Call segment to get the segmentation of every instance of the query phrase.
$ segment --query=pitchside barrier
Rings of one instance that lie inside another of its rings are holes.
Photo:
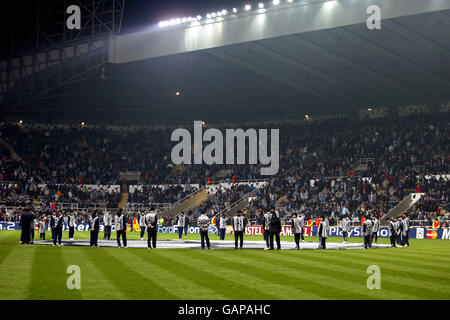
[[[437,228],[439,229],[428,227],[411,227],[409,234],[409,238],[416,239],[450,239],[450,228]],[[263,236],[263,227],[259,225],[251,225],[246,226],[245,235],[258,235]],[[17,222],[0,222],[0,230],[20,230],[21,228]],[[341,227],[335,226],[329,228],[328,235],[330,237],[342,237],[342,231]],[[178,228],[175,226],[159,226],[158,232],[163,233],[178,233]],[[362,237],[362,227],[351,227],[348,236],[351,237]],[[304,228],[304,236],[317,236],[318,228],[315,226]],[[380,227],[378,233],[378,237],[383,238],[389,238],[389,227]],[[292,236],[291,225],[286,225],[282,227],[281,236]],[[89,223],[82,223],[80,224],[76,224],[75,231],[89,231]],[[189,227],[188,233],[196,234],[200,233],[199,227]],[[209,233],[213,234],[217,233],[217,228],[214,226],[209,226]],[[227,225],[226,234],[232,234],[233,232],[232,227]],[[132,226],[127,224],[127,231],[132,232]],[[133,231],[140,232],[139,228],[135,226]],[[101,233],[105,228],[101,223],[100,228]],[[63,230],[68,230],[67,226],[63,226]],[[112,231],[115,231],[115,225],[112,226]],[[46,230],[50,230],[49,225]],[[35,230],[38,230],[37,224]]]

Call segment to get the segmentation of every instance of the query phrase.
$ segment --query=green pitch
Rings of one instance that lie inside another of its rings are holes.
[[[450,240],[410,240],[411,248],[403,248],[363,250],[304,250],[298,251],[226,250],[158,249],[157,250],[77,247],[57,247],[19,244],[20,231],[0,231],[0,300],[11,299],[230,299],[450,299]],[[81,271],[81,290],[68,290],[66,283],[69,276],[66,272],[69,265],[78,265]],[[381,271],[381,290],[369,290],[366,285],[369,275],[366,271],[369,265],[378,265]],[[176,234],[157,234],[160,239],[177,238]],[[89,238],[88,232],[76,232],[76,238]],[[261,236],[245,236],[249,240],[262,240]],[[137,233],[127,233],[129,239],[139,238]],[[328,238],[330,242],[341,242],[342,238]],[[188,239],[200,239],[198,235],[188,235]],[[362,238],[353,238],[352,241],[361,242]],[[380,243],[388,243],[388,239],[381,239]],[[281,240],[294,240],[291,236]],[[62,239],[68,239],[67,232]],[[52,238],[48,232],[46,239]],[[317,241],[314,237],[308,241]]]

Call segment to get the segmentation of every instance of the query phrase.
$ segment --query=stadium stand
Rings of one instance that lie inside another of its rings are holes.
[[[316,217],[322,214],[330,215],[332,225],[349,211],[355,224],[367,213],[383,217],[409,193],[422,193],[427,194],[411,208],[417,220],[431,220],[448,213],[449,167],[448,151],[449,118],[422,115],[393,119],[366,119],[350,122],[346,119],[317,120],[298,123],[280,122],[268,125],[280,129],[280,170],[267,186],[260,189],[252,208],[275,206],[285,218],[292,211],[305,213],[309,217]],[[0,128],[2,137],[0,173],[2,203],[4,207],[22,205],[29,200],[44,204],[44,208],[51,208],[51,204],[78,203],[76,208],[91,209],[117,208],[120,201],[120,192],[108,186],[117,184],[119,173],[124,170],[141,171],[140,188],[135,188],[129,195],[128,201],[136,211],[154,204],[167,204],[169,208],[196,190],[183,188],[182,185],[205,185],[206,178],[225,172],[224,181],[261,178],[258,166],[220,165],[208,165],[173,166],[168,156],[171,146],[168,128],[158,129],[144,127],[131,129],[123,127],[111,130],[101,127],[28,126],[4,123]],[[198,213],[205,211],[213,214],[230,211],[230,207],[253,189],[247,184],[232,187],[228,190],[220,190],[189,205],[172,210],[168,215],[173,215],[182,210]],[[249,128],[257,124],[243,124],[243,128]]]

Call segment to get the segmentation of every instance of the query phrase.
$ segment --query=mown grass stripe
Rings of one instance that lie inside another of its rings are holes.
[[[390,290],[401,294],[414,292],[416,296],[420,297],[426,294],[434,295],[438,294],[442,291],[443,287],[436,288],[430,287],[430,282],[415,278],[409,278],[396,274],[399,270],[395,268],[386,267],[386,264],[378,264],[382,270],[382,277],[385,289],[387,283],[390,289]],[[338,261],[332,258],[323,256],[321,257],[316,256],[312,257],[305,259],[309,265],[316,265],[318,269],[322,266],[332,264],[334,270],[340,270],[338,272],[355,274],[357,272],[361,273],[361,271],[365,273],[366,268],[370,265],[377,263],[365,262],[356,260],[352,261],[348,261],[347,259]],[[361,265],[362,268],[355,268],[354,265]],[[292,260],[296,260],[298,258],[293,256]],[[286,258],[278,257],[279,260]],[[399,289],[401,283],[403,287]],[[365,278],[369,277],[365,274]],[[391,270],[387,272],[386,270]]]
[[[347,265],[348,263],[365,265],[378,264],[382,263],[384,264],[393,266],[390,270],[396,272],[400,270],[414,277],[418,278],[428,276],[437,280],[442,280],[443,277],[447,277],[450,275],[447,273],[443,273],[433,270],[430,276],[430,271],[426,270],[422,270],[415,268],[410,268],[411,263],[404,261],[400,264],[397,262],[391,263],[390,259],[383,256],[381,261],[379,256],[374,257],[360,256],[354,255],[349,252],[342,252],[339,256],[321,255],[314,255],[308,258],[311,259],[315,259],[322,263],[327,263],[331,262],[335,264]],[[295,253],[285,253],[291,255],[295,255]]]
[[[433,254],[437,255],[450,256],[449,251],[448,249],[438,249],[430,248],[424,249],[409,247],[405,248],[397,248],[397,250],[402,251],[408,251],[413,249],[416,254],[420,255],[425,254],[428,256],[433,257],[432,253]],[[449,240],[446,241],[448,241],[450,242]]]
[[[441,271],[444,273],[448,273],[449,269],[449,264],[445,264],[430,262],[432,263],[418,261],[415,259],[408,258],[407,256],[402,257],[390,255],[382,255],[375,253],[366,252],[363,254],[355,252],[350,252],[352,251],[348,250],[343,252],[341,254],[349,257],[352,256],[359,256],[363,257],[367,259],[376,259],[379,261],[390,261],[395,262],[401,265],[409,265],[413,264],[416,266],[422,266],[425,268],[429,268],[431,264],[436,271]],[[420,272],[420,268],[417,268],[417,271]]]
[[[415,269],[415,272],[420,273],[428,274],[427,270],[428,271],[431,267],[435,273],[444,276],[449,275],[450,268],[450,264],[438,262],[430,261],[427,259],[428,257],[424,255],[420,261],[415,257],[411,257],[407,254],[401,256],[389,255],[378,255],[369,253],[365,256],[369,259],[385,260],[403,266],[408,267],[415,266],[410,269]],[[352,256],[357,256],[353,254]]]
[[[360,279],[355,278],[354,273],[344,272],[337,272],[331,267],[324,268],[323,266],[315,267],[310,265],[305,268],[304,264],[300,269],[296,262],[290,262],[283,261],[282,257],[278,255],[274,256],[265,252],[251,251],[240,258],[245,259],[242,263],[247,265],[252,261],[250,268],[254,269],[258,264],[258,268],[264,269],[272,267],[280,274],[288,274],[289,277],[301,279],[306,278],[315,283],[318,290],[322,290],[327,287],[330,287],[326,291],[332,292],[331,299],[344,299],[351,296],[357,299],[381,299],[380,294],[375,291],[368,290],[366,286],[366,277],[360,276]],[[332,288],[338,291],[329,290]],[[361,275],[364,271],[359,273]],[[310,284],[311,287],[315,285]]]
[[[264,300],[271,299],[269,300],[279,299],[276,294],[271,293],[276,289],[269,285],[264,289],[256,287],[255,282],[260,283],[265,280],[257,278],[239,271],[237,272],[232,272],[227,268],[210,263],[210,261],[202,259],[198,256],[200,250],[173,250],[169,251],[158,251],[157,254],[162,258],[168,259],[171,263],[180,263],[185,271],[194,275],[192,280],[215,291],[234,299],[239,299],[252,300],[259,299]],[[179,255],[184,256],[180,259]]]
[[[17,243],[11,244],[16,241],[17,233],[13,232],[6,232],[6,231],[0,233],[0,265],[2,264],[11,253],[17,246],[26,246],[19,243],[19,241],[21,239],[17,239]]]
[[[68,247],[64,249],[63,255],[63,259],[66,265],[66,266],[73,265],[79,266],[81,274],[81,289],[77,291],[80,293],[82,299],[87,300],[109,299],[113,300],[118,299],[126,299],[126,298],[115,284],[111,282],[97,266],[96,264],[92,263],[86,254],[86,250],[93,250],[93,248]]]
[[[439,281],[450,276],[450,274],[445,272],[440,272],[433,269],[431,276],[429,270],[421,270],[417,268],[409,267],[414,263],[406,260],[401,262],[394,262],[397,264],[390,263],[390,259],[384,256],[374,256],[367,259],[367,254],[363,257],[366,258],[365,262],[367,265],[380,263],[380,259],[382,264],[383,263],[395,266],[391,270],[396,271],[400,270],[399,266],[401,266],[402,270],[410,274],[415,275],[418,277],[423,277],[427,276],[435,280]],[[331,261],[334,263],[342,263],[353,262],[360,263],[362,262],[359,256],[354,255],[349,252],[342,252],[338,255],[331,254],[323,255],[311,255],[309,259],[317,259],[321,258],[327,262]],[[285,254],[297,255],[295,253],[289,252]]]
[[[442,261],[446,262],[447,260],[446,259],[450,257],[450,250],[444,253],[440,253],[437,257],[437,255],[433,255],[434,253],[429,251],[426,253],[421,253],[416,250],[418,249],[410,248],[392,248],[387,251],[389,255],[400,255],[398,256],[407,255],[414,256],[422,260],[425,254],[428,258],[432,260],[436,260],[437,262]],[[450,240],[449,243],[450,245]]]
[[[8,257],[3,264],[0,264],[0,300],[23,299],[27,299],[29,292],[29,288],[31,287],[34,253],[37,248],[32,245],[14,245],[9,253]]]
[[[377,290],[372,291],[367,289],[366,284],[367,279],[369,276],[366,272],[367,265],[363,263],[362,268],[356,268],[350,263],[342,263],[342,266],[336,265],[334,261],[322,263],[319,259],[319,262],[313,261],[308,256],[302,265],[302,270],[307,269],[314,273],[315,271],[320,270],[320,274],[325,273],[330,269],[336,271],[336,279],[346,279],[350,281],[358,280],[358,284],[361,285],[362,292],[369,292],[378,296],[378,298],[385,299],[414,299],[423,294],[411,295],[409,291],[403,289],[399,289],[395,279],[387,280],[386,279],[385,273],[383,273],[383,279],[382,292]],[[296,264],[299,260],[295,259],[287,258],[284,255],[274,258],[275,261],[284,261],[290,264],[289,267],[293,268],[297,267]],[[339,290],[339,286],[335,289]]]
[[[280,273],[276,264],[268,265],[264,268],[258,268],[252,263],[248,263],[248,261],[242,262],[239,261],[239,256],[245,255],[247,251],[235,251],[223,250],[223,257],[207,252],[200,253],[205,256],[201,260],[205,260],[214,265],[228,268],[236,272],[247,273],[247,277],[258,278],[252,282],[259,283],[264,283],[263,288],[267,288],[269,282],[277,294],[278,299],[283,296],[286,298],[286,292],[290,291],[294,294],[293,299],[310,299],[311,296],[316,297],[315,299],[332,299],[336,298],[333,294],[329,294],[318,289],[317,283],[308,277],[303,277],[296,282],[292,274],[286,274]],[[234,254],[234,257],[230,257],[228,254]]]
[[[110,251],[113,250],[133,250],[134,249],[103,248],[86,248],[85,252],[90,261],[96,265],[110,281],[116,287],[125,295],[127,299],[177,299],[174,295],[158,284],[147,279],[146,281],[142,281],[142,276],[134,271],[132,269],[128,264],[133,263],[133,261],[126,261],[119,258],[115,258]],[[109,299],[108,291],[105,291],[104,299]]]
[[[134,261],[133,267],[135,271],[139,273],[142,277],[158,283],[166,288],[170,292],[175,295],[176,295],[177,299],[192,300],[197,299],[204,300],[213,298],[216,299],[226,299],[232,297],[227,297],[206,287],[201,286],[194,281],[192,281],[192,276],[183,270],[180,271],[179,266],[169,263],[160,262],[158,257],[154,254],[155,250],[122,250],[120,254],[129,261]],[[120,253],[112,251],[111,253],[115,255]]]
[[[34,252],[34,257],[32,263],[32,278],[27,299],[30,300],[36,300],[71,299],[80,299],[81,296],[78,290],[69,290],[67,286],[67,279],[70,275],[66,274],[67,267],[63,261],[62,257],[62,253],[65,248],[56,246],[38,246]],[[51,260],[51,264],[47,262]]]

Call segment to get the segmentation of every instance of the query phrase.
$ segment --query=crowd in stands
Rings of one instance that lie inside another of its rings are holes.
[[[167,203],[171,204],[176,203],[197,190],[198,189],[187,184],[186,189],[179,185],[170,186],[166,188],[163,188],[159,186],[154,186],[142,185],[142,190],[136,189],[129,194],[129,198],[128,202],[133,203],[158,203],[160,204]]]
[[[421,115],[411,117],[386,119],[362,120],[336,119],[298,123],[282,122],[264,125],[268,130],[272,127],[280,129],[280,171],[273,177],[261,176],[259,165],[191,165],[173,166],[170,158],[171,148],[176,144],[170,141],[171,129],[110,129],[99,127],[68,128],[54,127],[33,128],[15,124],[5,124],[0,127],[1,138],[13,149],[20,159],[15,156],[4,146],[0,144],[0,185],[1,205],[11,205],[32,200],[48,203],[59,202],[102,202],[107,207],[116,207],[120,197],[120,193],[79,187],[85,184],[107,185],[117,183],[119,171],[140,171],[143,189],[129,194],[129,202],[175,203],[190,193],[178,185],[164,190],[148,185],[197,183],[204,186],[207,177],[212,177],[223,169],[230,170],[224,180],[239,179],[268,179],[271,183],[260,191],[253,208],[275,206],[284,217],[294,211],[301,212],[313,217],[328,213],[331,222],[338,221],[343,215],[350,215],[355,223],[365,214],[383,216],[406,195],[412,192],[423,192],[427,195],[413,207],[411,214],[418,220],[431,220],[444,215],[450,211],[448,197],[449,181],[432,176],[449,173],[449,143],[450,119],[446,116]],[[229,190],[222,190],[202,204],[196,211],[219,212],[250,191],[250,187],[236,187]],[[355,166],[360,158],[370,158],[366,170],[357,170]],[[44,189],[36,186],[43,183],[47,184]],[[249,124],[247,128],[258,126]]]

